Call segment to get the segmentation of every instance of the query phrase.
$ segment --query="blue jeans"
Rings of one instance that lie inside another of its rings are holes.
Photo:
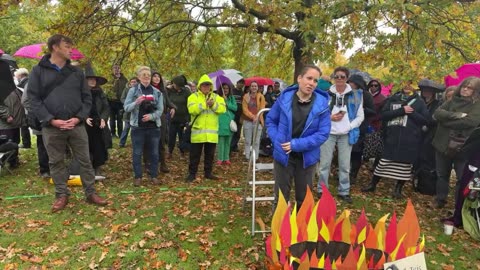
[[[126,143],[130,129],[130,122],[128,121],[124,121],[124,129],[122,131],[120,138],[119,145],[123,147]]]
[[[251,148],[253,142],[253,148],[255,151],[255,160],[257,160],[259,156],[259,152],[260,142],[263,126],[262,128],[262,125],[258,124],[257,137],[256,136],[254,143],[253,141],[253,137],[255,133],[255,123],[251,121],[244,121],[243,124],[243,129],[245,140],[245,155],[247,159],[250,159]]]
[[[144,145],[148,145],[149,149],[150,157],[149,156],[150,166],[149,171],[151,178],[156,178],[158,175],[159,151],[160,133],[160,128],[145,128],[131,127],[131,136],[133,152],[132,156],[133,162],[134,178],[142,178],[142,160]]]
[[[319,173],[320,177],[317,188],[317,192],[322,192],[322,188],[320,184],[323,183],[328,189],[328,180],[335,147],[336,145],[338,149],[339,184],[338,189],[338,195],[349,195],[350,187],[350,181],[349,177],[350,169],[350,161],[352,145],[349,144],[349,139],[348,134],[342,135],[336,135],[330,134],[329,137],[325,143],[321,145],[321,149],[320,164]]]

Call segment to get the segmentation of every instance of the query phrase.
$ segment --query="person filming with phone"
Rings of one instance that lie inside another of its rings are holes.
[[[364,120],[363,101],[362,90],[353,90],[347,82],[349,75],[349,70],[344,67],[337,67],[334,71],[334,76],[335,84],[331,86],[329,90],[330,100],[329,104],[331,112],[331,131],[328,139],[321,147],[321,152],[319,173],[320,177],[317,189],[319,198],[323,192],[321,184],[323,183],[328,188],[329,173],[335,147],[338,147],[338,160],[339,176],[338,197],[342,200],[348,203],[352,203],[352,199],[350,196],[350,163],[352,146],[357,142],[360,134],[359,127]]]

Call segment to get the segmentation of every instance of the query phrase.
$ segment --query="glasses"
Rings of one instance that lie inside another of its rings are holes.
[[[371,84],[370,87],[378,88],[380,86],[377,84]]]
[[[142,77],[151,77],[151,74],[149,73],[143,73],[139,75]]]
[[[348,78],[344,75],[336,75],[335,74],[334,79],[345,79]]]

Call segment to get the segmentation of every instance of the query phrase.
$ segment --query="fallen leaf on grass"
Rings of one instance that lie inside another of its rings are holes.
[[[19,256],[22,261],[37,263],[41,263],[43,260],[43,259],[35,255],[27,253],[23,253],[25,254],[20,254]]]

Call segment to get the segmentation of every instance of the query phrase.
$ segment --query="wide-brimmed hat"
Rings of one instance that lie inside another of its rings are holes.
[[[85,76],[87,79],[90,78],[95,78],[97,82],[97,86],[103,85],[107,83],[109,81],[104,77],[103,77],[95,75],[95,73],[90,63],[87,63],[85,67]]]
[[[418,87],[419,87],[421,91],[425,91],[442,92],[445,90],[445,86],[428,79],[423,79],[418,82]]]

